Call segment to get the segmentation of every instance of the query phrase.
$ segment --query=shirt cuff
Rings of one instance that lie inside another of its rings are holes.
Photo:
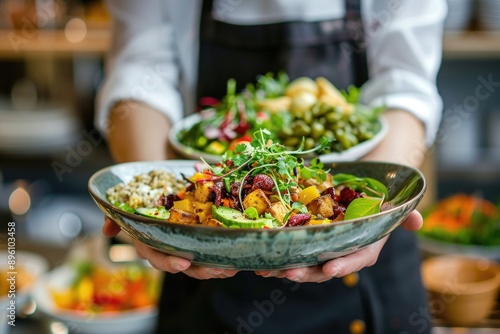
[[[132,100],[146,104],[151,107],[166,115],[173,124],[182,118],[182,101],[176,88],[168,86],[164,81],[158,78],[153,74],[146,73],[141,69],[136,68],[130,69],[114,72],[112,76],[108,77],[99,90],[96,100],[96,116],[95,127],[105,136],[106,136],[109,119],[109,114],[113,105],[120,101],[128,100]]]

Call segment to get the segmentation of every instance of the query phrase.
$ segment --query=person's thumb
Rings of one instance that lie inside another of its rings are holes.
[[[103,226],[102,231],[105,236],[109,237],[113,237],[117,235],[121,230],[118,224],[117,224],[113,221],[107,217],[105,217],[104,225]]]
[[[402,224],[402,227],[406,229],[407,230],[414,231],[418,230],[422,227],[423,223],[423,219],[421,214],[418,211],[414,210],[414,211],[410,213],[410,214]]]

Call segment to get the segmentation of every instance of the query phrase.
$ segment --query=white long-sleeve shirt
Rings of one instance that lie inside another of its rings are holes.
[[[111,47],[107,57],[105,79],[98,93],[96,126],[105,133],[110,107],[117,101],[131,99],[143,102],[164,113],[174,122],[182,118],[186,112],[194,110],[198,57],[199,20],[201,11],[201,0],[107,0],[107,6],[113,18],[113,35]],[[442,102],[435,84],[436,76],[441,62],[443,22],[446,14],[446,0],[361,0],[363,21],[367,43],[367,51],[370,79],[362,88],[362,103],[375,106],[383,104],[390,108],[404,109],[412,113],[425,124],[427,144],[431,144],[436,135],[441,117]],[[316,21],[345,17],[344,0],[214,0],[213,15],[219,20],[234,24],[261,24],[301,20],[306,21]]]

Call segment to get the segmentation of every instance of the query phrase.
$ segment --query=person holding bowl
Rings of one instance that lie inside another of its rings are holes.
[[[172,124],[194,110],[196,99],[204,96],[223,97],[227,80],[232,77],[239,83],[253,82],[258,74],[285,71],[292,79],[302,76],[325,77],[340,89],[355,85],[362,88],[362,102],[368,105],[385,104],[389,130],[382,142],[362,159],[390,161],[419,167],[427,149],[435,139],[441,116],[442,103],[435,84],[436,75],[440,64],[442,28],[446,12],[446,1],[342,0],[217,0],[209,1],[151,0],[145,2],[108,0],[107,4],[113,19],[113,38],[106,65],[106,75],[98,96],[96,125],[105,135],[115,162],[172,159],[167,138]],[[426,294],[420,278],[420,258],[413,232],[422,226],[422,216],[415,210],[390,236],[354,253],[316,266],[279,271],[245,272],[199,267],[184,259],[167,255],[134,240],[138,253],[158,269],[166,272],[157,333],[430,333],[431,323],[427,308]],[[120,232],[118,225],[106,218],[102,233],[111,237]]]

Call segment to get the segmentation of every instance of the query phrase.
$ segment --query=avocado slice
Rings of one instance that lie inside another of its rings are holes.
[[[136,213],[146,217],[159,219],[164,220],[168,219],[170,215],[170,212],[164,207],[144,208],[141,208],[143,207],[135,209]]]
[[[274,227],[273,219],[269,218],[265,218],[251,219],[247,217],[241,212],[235,209],[227,207],[221,206],[218,207],[214,205],[212,207],[212,214],[213,218],[214,218],[222,223],[227,227],[236,228],[255,228]]]

